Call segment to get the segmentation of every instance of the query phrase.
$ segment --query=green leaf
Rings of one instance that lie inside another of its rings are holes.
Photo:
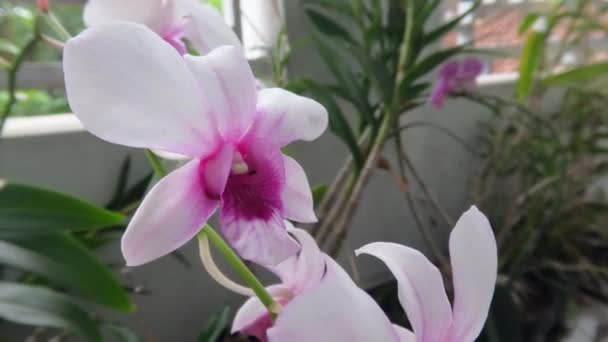
[[[90,230],[118,224],[125,219],[122,215],[101,208],[67,195],[38,188],[31,186],[9,183],[0,179],[0,236],[11,236],[29,234],[46,234],[59,231],[79,231]]]
[[[292,90],[294,87],[299,89],[294,89],[297,93],[306,92],[312,95],[317,100],[327,109],[329,117],[329,126],[331,131],[347,145],[353,157],[356,166],[360,169],[364,163],[359,146],[351,127],[345,118],[344,114],[335,100],[331,95],[330,91],[326,87],[311,80],[302,79],[291,84]]]
[[[103,331],[108,333],[115,337],[119,342],[138,342],[143,341],[139,337],[133,330],[126,326],[118,324],[112,323],[103,323],[101,327]]]
[[[134,307],[126,292],[107,267],[102,264],[95,256],[76,239],[66,234],[51,234],[47,235],[33,235],[5,241],[0,241],[0,264],[14,267],[26,271],[34,273],[48,279],[52,283],[65,288],[69,291],[100,304],[122,311],[132,311]]]
[[[425,44],[429,44],[441,38],[446,34],[454,29],[460,22],[463,19],[477,9],[482,2],[478,0],[465,12],[444,24],[429,32],[424,35],[422,39]]]
[[[203,331],[199,337],[197,342],[217,342],[229,324],[229,320],[231,311],[230,307],[226,306],[221,311],[214,314],[208,321]]]
[[[11,55],[17,55],[19,52],[19,47],[14,44],[10,41],[6,39],[2,38],[0,38],[0,53],[7,53]]]
[[[321,202],[329,187],[327,184],[321,184],[313,187],[312,192],[314,207],[315,207]]]
[[[598,63],[585,65],[578,67],[562,72],[549,76],[543,79],[542,83],[547,86],[564,84],[576,82],[584,81],[595,78],[603,74],[608,73],[608,63],[604,62],[605,63]]]
[[[325,9],[320,10],[313,7],[306,7],[306,13],[314,26],[320,32],[326,35],[338,38],[343,39],[349,43],[354,45],[358,45],[357,44],[349,32],[338,23],[335,19],[325,14],[327,13]]]
[[[6,320],[27,325],[55,327],[56,328],[63,329],[82,336],[94,341],[102,341],[97,323],[92,319],[90,315],[76,304],[70,297],[44,288],[8,282],[0,282],[0,317]]]
[[[518,30],[518,35],[521,36],[529,30],[529,29],[536,21],[540,16],[540,14],[538,13],[530,13],[526,15],[526,16],[522,21]]]
[[[519,77],[516,89],[518,100],[522,101],[529,95],[532,89],[542,56],[542,52],[546,34],[538,32],[531,32],[527,40],[521,55],[520,60]]]
[[[325,10],[331,10],[336,13],[351,17],[355,15],[352,7],[348,1],[342,0],[303,0],[303,4],[308,8],[312,5],[316,6]]]
[[[335,40],[331,42],[337,43],[330,46],[324,39],[320,38],[318,34],[313,34],[313,40],[318,50],[328,67],[348,96],[348,101],[352,103],[357,110],[362,120],[368,123],[375,124],[375,120],[373,117],[372,111],[367,101],[367,96],[355,74],[347,62],[344,53],[337,52],[336,48],[342,45]]]

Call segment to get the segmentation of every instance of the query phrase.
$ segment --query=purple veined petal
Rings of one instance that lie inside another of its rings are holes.
[[[295,297],[291,302],[287,303],[279,314],[274,325],[266,332],[270,342],[311,342],[334,342],[338,341],[361,342],[377,341],[388,342],[400,342],[397,332],[381,309],[368,294],[356,286],[341,267],[330,258],[326,256],[327,271],[320,283],[316,286]]]
[[[436,83],[430,97],[430,103],[437,109],[442,109],[445,103],[445,98],[449,95],[449,90],[448,80],[440,78]]]
[[[192,238],[203,226],[217,208],[219,201],[207,198],[200,180],[199,171],[199,160],[193,160],[165,177],[155,185],[147,195],[133,217],[122,238],[121,245],[122,252],[128,266],[135,266],[143,264],[165,255],[180,247]]]
[[[277,265],[268,268],[273,272],[278,275],[284,285],[291,289],[297,294],[317,284],[322,278],[325,272],[326,267],[325,256],[318,247],[314,239],[310,234],[303,230],[298,228],[294,228],[290,223],[286,221],[288,227],[287,231],[293,235],[298,241],[301,247],[300,252]]]
[[[83,18],[87,27],[91,27],[109,23],[118,20],[139,23],[147,26],[152,30],[159,33],[167,26],[168,26],[173,18],[173,1],[157,0],[88,0],[84,7]]]
[[[289,156],[283,155],[283,161],[285,169],[285,187],[281,195],[284,209],[284,214],[285,218],[299,222],[306,223],[312,223],[318,221],[314,212],[312,192],[305,173],[299,163]]]
[[[328,124],[328,115],[326,109],[319,103],[311,99],[297,95],[279,88],[269,88],[259,90],[257,108],[259,115],[252,129],[258,138],[264,139],[266,143],[276,144],[278,146],[284,146],[296,140],[300,140],[311,141],[319,137],[325,130]]]
[[[365,245],[355,252],[358,256],[363,253],[372,255],[384,262],[396,278],[398,285],[398,297],[411,323],[418,342],[433,342],[442,341],[447,334],[452,320],[451,306],[446,294],[441,274],[437,268],[420,252],[411,248],[393,243],[378,242]]]
[[[266,334],[266,332],[273,324],[272,320],[266,308],[257,297],[250,297],[239,309],[234,318],[231,329],[231,333],[241,332],[243,334],[249,336],[254,336],[262,342],[268,341]],[[283,285],[274,285],[267,287],[267,290],[274,299],[280,303],[286,303],[291,300],[293,296],[288,288]]]
[[[293,255],[299,251],[299,244],[286,232],[283,216],[283,208],[281,196],[285,185],[285,175],[282,155],[279,149],[273,148],[255,141],[245,141],[238,145],[239,166],[233,169],[222,195],[222,204],[220,222],[225,236],[232,245],[243,258],[265,265],[275,265]]]
[[[393,325],[394,329],[396,330],[397,334],[399,337],[399,342],[416,342],[416,338],[415,334],[411,331],[407,329],[397,325]]]
[[[462,62],[462,66],[461,75],[466,78],[473,79],[477,78],[482,72],[484,68],[484,65],[482,60],[478,58],[472,57],[467,57]]]
[[[191,0],[181,0],[177,2],[178,11],[181,17],[187,21],[185,29],[185,36],[192,44],[195,49],[202,55],[206,54],[218,47],[226,45],[235,46],[242,49],[241,44],[235,33],[225,22],[221,15],[212,7],[199,1]]]
[[[442,65],[439,70],[438,74],[438,78],[450,79],[458,75],[460,71],[461,66],[461,62],[458,60],[454,59],[442,64]]]
[[[495,238],[490,224],[485,216],[474,206],[461,216],[451,234],[449,243],[455,294],[454,300],[453,321],[450,331],[450,342],[473,341],[478,337],[487,318],[495,287],[497,276],[497,248]]]
[[[143,25],[127,22],[117,22],[87,29],[76,37],[68,41],[64,50],[63,63],[67,95],[70,106],[87,130],[99,137],[110,142],[135,147],[145,147],[195,157],[201,157],[214,150],[217,144],[217,134],[209,116],[205,115],[200,88],[180,55],[157,35]]]
[[[256,101],[257,93],[255,79],[242,50],[233,46],[223,46],[216,49],[204,56],[198,57],[186,55],[185,60],[198,81],[204,97],[204,105],[208,113],[212,113],[218,129],[224,140],[235,143],[239,141],[254,121],[256,114]]]

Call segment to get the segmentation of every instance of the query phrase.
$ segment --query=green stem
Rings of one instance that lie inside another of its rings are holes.
[[[147,149],[144,150],[144,151],[147,158],[151,166],[158,177],[161,178],[165,177],[168,173],[163,166],[161,161],[156,154],[154,154],[151,150]]]
[[[13,107],[16,101],[17,74],[26,57],[32,50],[40,38],[38,18],[35,21],[33,31],[33,35],[26,43],[16,56],[7,70],[7,87],[8,97],[7,101],[0,111],[0,137],[2,132],[5,122]]]
[[[232,267],[242,279],[254,292],[261,302],[267,309],[273,319],[275,318],[280,306],[271,296],[263,285],[240,258],[215,230],[210,225],[206,225],[197,234],[206,236],[213,245],[217,248],[224,258]]]

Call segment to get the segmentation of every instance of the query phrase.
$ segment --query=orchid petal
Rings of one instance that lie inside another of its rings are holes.
[[[307,232],[301,229],[295,228],[289,222],[285,222],[288,227],[287,231],[293,235],[298,241],[301,246],[299,254],[291,257],[277,265],[268,268],[273,272],[279,276],[283,284],[291,288],[295,292],[300,292],[317,284],[322,278],[325,272],[325,256],[320,250],[313,237]]]
[[[206,197],[200,181],[198,160],[194,160],[166,176],[154,186],[145,198],[133,217],[123,236],[121,243],[122,252],[128,266],[135,266],[143,264],[167,254],[178,248],[191,239],[203,226],[218,206],[219,202]]]
[[[397,325],[393,325],[394,328],[396,332],[399,337],[399,341],[402,342],[414,342],[416,341],[416,337],[413,332],[405,328],[401,327]]]
[[[279,146],[284,146],[296,140],[300,140],[311,141],[319,137],[325,130],[328,124],[328,115],[326,109],[319,103],[311,99],[297,95],[282,89],[276,88],[267,88],[259,91],[257,109],[260,114],[255,123],[254,130],[256,136],[261,137],[268,143],[273,143]]]
[[[185,36],[191,43],[198,53],[202,55],[206,54],[218,47],[226,45],[235,46],[241,48],[241,44],[236,34],[225,22],[222,16],[212,7],[206,4],[201,4],[200,1],[183,0],[178,3],[178,9],[180,14],[186,21]]]
[[[461,62],[458,60],[450,60],[442,65],[439,70],[438,74],[439,78],[450,79],[458,75],[458,74],[460,70]]]
[[[430,103],[437,109],[442,109],[445,103],[445,99],[448,95],[450,89],[449,88],[448,81],[444,79],[439,79],[436,84],[431,94],[430,99]]]
[[[295,342],[333,342],[337,341],[364,342],[374,341],[393,342],[399,341],[397,333],[388,319],[381,309],[369,295],[356,286],[341,267],[329,258],[326,258],[327,266],[327,273],[318,285],[297,296],[290,302],[286,304],[278,316],[273,327],[266,331],[270,342],[282,342],[286,341]]]
[[[224,46],[216,49],[203,57],[185,56],[186,62],[198,80],[205,98],[205,104],[209,112],[213,114],[217,127],[226,141],[238,142],[254,121],[256,113],[256,101],[257,91],[254,77],[242,50],[233,46]]]
[[[134,147],[145,147],[197,157],[205,154],[216,148],[215,134],[209,118],[205,117],[200,96],[201,91],[179,54],[152,31],[139,24],[127,22],[117,22],[110,25],[97,26],[86,30],[68,42],[65,47],[63,61],[67,94],[71,108],[90,132],[107,141]]]
[[[83,11],[83,18],[87,27],[91,27],[109,23],[118,20],[139,23],[147,26],[158,34],[168,26],[172,18],[173,11],[172,6],[172,1],[156,0],[131,0],[127,1],[121,0],[88,0]]]
[[[300,249],[300,245],[287,233],[282,217],[276,210],[272,212],[270,217],[266,218],[258,218],[254,217],[250,218],[237,214],[232,210],[222,207],[221,214],[221,222],[222,230],[227,240],[242,258],[267,266],[271,266],[276,265],[297,253]]]
[[[283,155],[283,161],[285,169],[285,187],[281,195],[284,208],[284,217],[291,220],[304,223],[312,223],[318,221],[314,212],[312,192],[305,173],[299,163],[289,156]]]
[[[398,283],[398,295],[400,302],[407,314],[419,342],[433,342],[442,341],[450,326],[452,317],[450,304],[446,295],[441,274],[437,268],[421,253],[411,248],[393,243],[377,242],[368,244],[357,250],[356,255],[363,253],[372,255],[383,261],[394,275]]]
[[[220,150],[207,159],[206,159],[201,162],[202,176],[203,176],[207,193],[211,198],[220,199],[223,193],[231,171],[231,167],[234,154],[234,147],[229,144],[224,144]]]
[[[474,206],[461,216],[451,234],[449,243],[455,293],[454,302],[454,316],[450,336],[451,342],[468,341],[474,341],[478,336],[487,318],[495,287],[497,276],[497,248],[495,238],[488,219]]]
[[[462,70],[463,76],[470,78],[475,78],[481,74],[484,68],[484,64],[483,63],[479,58],[471,57],[470,58],[466,58],[462,63]]]
[[[241,332],[243,334],[256,337],[262,341],[267,341],[266,332],[272,325],[272,320],[266,308],[257,297],[250,297],[239,309],[234,318],[231,329],[231,333]],[[289,289],[283,285],[274,285],[266,288],[270,295],[278,302],[286,302],[291,299],[291,293]]]

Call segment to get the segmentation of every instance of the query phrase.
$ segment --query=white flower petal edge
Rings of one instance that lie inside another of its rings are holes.
[[[449,243],[455,293],[453,313],[453,322],[450,334],[452,342],[461,341],[473,341],[480,333],[487,318],[494,291],[497,278],[497,249],[496,242],[489,220],[474,206],[464,213],[457,222],[451,234]]]
[[[63,59],[67,96],[72,109],[88,131],[107,141],[129,146],[151,148],[196,157],[209,153],[215,147],[213,139],[215,133],[201,101],[201,90],[179,54],[159,37],[143,25],[127,22],[116,22],[111,24],[97,26],[86,30],[66,43]]]
[[[121,249],[128,266],[135,266],[143,264],[167,254],[180,247],[196,235],[196,234],[219,205],[219,201],[211,200],[205,196],[198,175],[198,161],[194,160],[166,176],[154,186],[144,199],[127,228],[121,242]]]

